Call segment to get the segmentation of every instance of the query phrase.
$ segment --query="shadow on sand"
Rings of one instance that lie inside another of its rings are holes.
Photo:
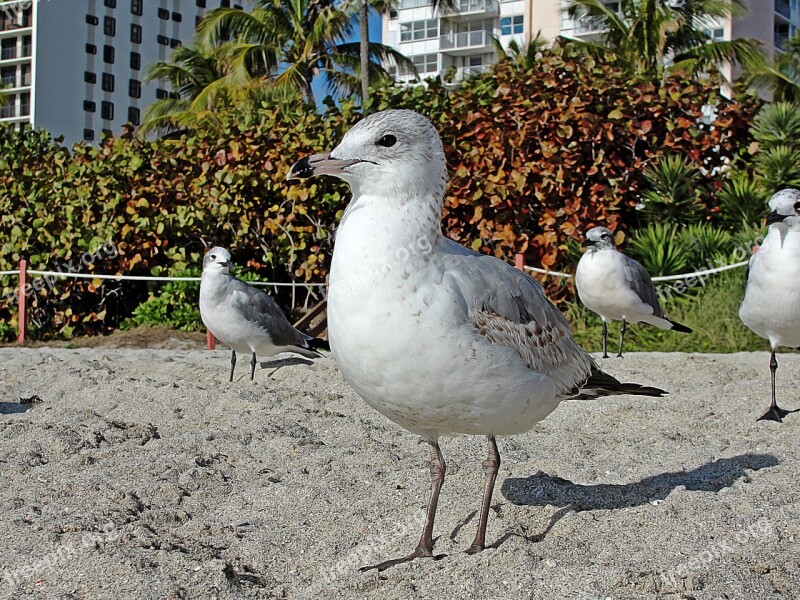
[[[675,488],[682,487],[689,491],[717,492],[730,486],[738,480],[747,477],[747,472],[776,466],[780,463],[774,455],[749,453],[727,458],[719,459],[688,471],[662,473],[635,482],[623,484],[576,484],[564,479],[548,475],[540,471],[530,477],[520,478],[510,477],[503,482],[501,492],[506,499],[517,505],[562,507],[553,515],[545,532],[532,536],[520,536],[534,542],[541,541],[553,526],[570,511],[611,510],[647,504],[655,500],[664,500]],[[511,537],[520,535],[515,533],[506,533],[494,546],[498,546]]]

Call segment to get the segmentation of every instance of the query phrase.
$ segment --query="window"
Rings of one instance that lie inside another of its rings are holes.
[[[500,23],[501,35],[519,34],[523,33],[523,27],[524,15],[517,15],[512,17],[505,17],[501,18]]]
[[[156,91],[156,98],[159,99],[165,99],[169,97],[169,93],[165,89],[159,88]]]
[[[27,35],[22,38],[22,42],[21,55],[23,57],[30,57],[32,53],[32,36]]]
[[[95,136],[94,131],[95,130],[89,129],[84,129],[83,134],[83,139],[87,141],[93,141]]]
[[[221,8],[230,8],[230,0],[221,0],[220,4]]]
[[[433,38],[438,37],[438,21],[435,19],[424,20],[401,24],[401,42],[407,42]]]
[[[97,16],[91,15],[86,15],[85,22],[90,25],[95,26],[99,24],[99,20]]]
[[[112,8],[116,8],[117,4],[116,0],[104,0],[104,5],[107,7]]]
[[[182,42],[178,39],[174,38],[170,40],[170,46],[173,50],[182,46]]]
[[[83,110],[87,112],[94,113],[96,110],[96,106],[95,102],[89,100],[85,100],[83,103]]]
[[[173,11],[171,17],[173,21],[178,22],[182,22],[182,16],[181,14]]]
[[[88,42],[85,46],[86,53],[89,54],[93,55],[97,54],[97,48],[94,44],[90,44]]]
[[[102,82],[101,86],[103,91],[110,92],[114,92],[115,84],[115,79],[113,74],[107,73],[103,73],[102,78]]]
[[[483,66],[483,57],[481,56],[470,56],[469,58],[468,65],[471,67],[479,67]]]
[[[16,116],[16,95],[11,94],[11,95],[6,96],[7,100],[7,104],[0,109],[0,118],[7,118]]]
[[[168,10],[163,8],[159,8],[157,12],[159,18],[163,20],[167,20],[170,18],[170,14]]]
[[[30,86],[32,83],[32,68],[30,64],[22,64],[21,67],[21,86]]]
[[[137,24],[131,24],[131,42],[139,45],[142,41],[142,27]]]
[[[107,36],[114,36],[116,32],[116,21],[114,17],[106,16],[104,18],[104,34]]]
[[[202,22],[203,21],[203,17],[199,15],[195,17],[195,28],[197,29]]]
[[[206,8],[206,0],[196,0],[196,6],[200,8]]]
[[[137,52],[130,52],[130,68],[133,70],[141,70],[141,54]]]
[[[105,138],[112,138],[113,136],[113,132],[109,129],[103,129],[102,132],[102,137]]]
[[[93,84],[97,82],[96,74],[92,72],[88,71],[85,71],[84,76],[84,81],[87,83]]]
[[[133,98],[141,98],[141,82],[134,79],[129,79],[129,96]]]
[[[101,101],[101,116],[103,120],[114,120],[114,103],[107,101]]]
[[[103,58],[104,62],[109,64],[113,64],[115,60],[115,51],[114,47],[109,45],[105,45],[104,48]]]
[[[434,72],[438,72],[438,63],[437,54],[428,54],[424,55],[411,56],[411,59],[418,72],[421,74]]]
[[[157,39],[158,44],[163,45],[169,45],[170,41],[168,37],[163,35],[159,35],[158,34]]]
[[[143,12],[143,0],[131,0],[131,13],[136,16],[142,16]]]
[[[398,17],[398,13],[396,9],[396,8],[390,6],[389,9],[389,18],[392,19],[397,19]]]
[[[137,126],[140,124],[140,109],[135,107],[129,107],[128,112],[128,120],[132,125]]]
[[[20,96],[20,110],[19,112],[20,116],[30,116],[31,100],[30,93],[22,93]]]
[[[15,65],[10,67],[6,67],[0,68],[0,82],[4,85],[12,87],[16,87],[16,69]]]

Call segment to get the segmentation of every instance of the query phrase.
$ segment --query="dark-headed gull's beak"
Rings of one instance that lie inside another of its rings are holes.
[[[232,262],[230,261],[218,261],[218,264],[224,267],[231,268],[234,266]]]
[[[767,215],[765,219],[767,226],[777,223],[783,222],[787,217],[786,215],[783,215],[774,210]]]
[[[305,179],[321,175],[337,175],[343,173],[345,168],[359,162],[358,160],[350,159],[336,159],[331,157],[331,153],[321,153],[305,157],[294,164],[286,176],[286,180],[294,180]]]
[[[597,242],[588,238],[583,241],[581,245],[584,247],[588,248],[588,247],[596,245]]]

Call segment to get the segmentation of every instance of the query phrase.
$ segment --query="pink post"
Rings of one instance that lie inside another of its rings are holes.
[[[524,255],[521,253],[517,253],[515,256],[515,267],[520,270],[524,271]]]
[[[18,307],[18,343],[24,346],[25,340],[27,316],[26,312],[27,308],[27,298],[26,294],[27,280],[27,263],[25,259],[20,259],[19,266],[20,271],[19,276]]]
[[[214,350],[215,348],[216,341],[215,337],[210,330],[207,330],[207,349],[210,350]]]

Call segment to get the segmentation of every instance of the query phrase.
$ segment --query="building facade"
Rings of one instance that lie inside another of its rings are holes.
[[[383,42],[395,48],[413,61],[422,79],[450,72],[456,82],[497,62],[493,39],[507,48],[512,39],[525,46],[538,35],[545,41],[552,41],[560,36],[599,39],[602,32],[593,30],[584,23],[569,18],[563,9],[567,3],[562,0],[459,0],[456,10],[448,15],[433,11],[430,0],[401,0],[397,6],[383,15]],[[710,37],[727,40],[750,37],[761,41],[767,54],[773,56],[800,27],[800,0],[743,0],[748,13],[742,16],[725,19],[708,32]],[[410,74],[397,73],[398,80],[407,82],[415,79]],[[619,1],[607,0],[605,5],[618,9]]]
[[[208,10],[222,6],[242,8],[228,0],[0,0],[0,93],[7,101],[0,111],[0,123],[42,128],[70,143],[82,140],[99,141],[103,135],[117,134],[126,122],[138,125],[147,107],[157,99],[168,97],[169,91],[159,82],[144,83],[148,65],[170,58],[172,50],[192,41],[197,23]]]

